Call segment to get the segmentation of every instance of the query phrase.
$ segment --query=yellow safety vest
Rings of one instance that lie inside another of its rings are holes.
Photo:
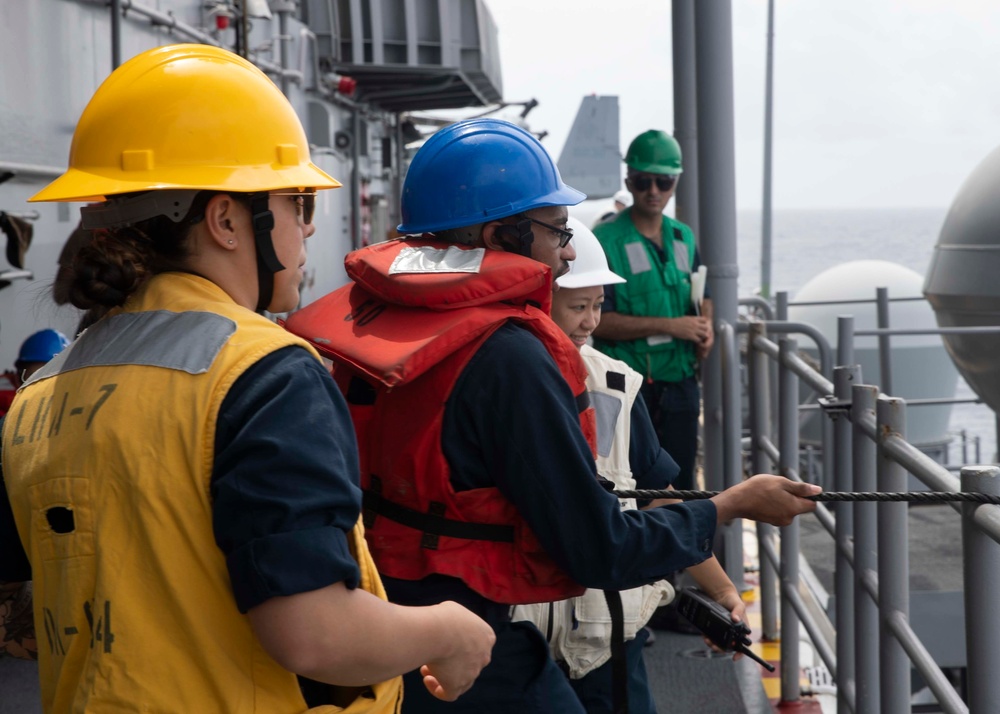
[[[297,714],[308,710],[295,675],[279,666],[256,639],[248,618],[237,610],[224,558],[213,537],[210,490],[217,416],[225,395],[239,376],[263,357],[290,344],[314,350],[267,319],[235,304],[217,285],[191,274],[171,273],[156,276],[120,309],[92,327],[20,389],[3,429],[3,469],[19,533],[32,564],[43,705],[46,712],[244,713]],[[398,713],[402,687],[398,678],[375,686],[345,709],[324,705],[309,712]],[[351,548],[361,567],[361,587],[385,597],[359,525],[350,535]]]

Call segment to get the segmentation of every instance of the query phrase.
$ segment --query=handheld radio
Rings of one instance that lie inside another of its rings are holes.
[[[696,588],[684,588],[679,597],[677,609],[683,615],[710,640],[723,650],[741,652],[773,673],[775,667],[752,652],[747,645],[751,644],[749,627],[744,622],[733,622],[728,611],[721,605]]]

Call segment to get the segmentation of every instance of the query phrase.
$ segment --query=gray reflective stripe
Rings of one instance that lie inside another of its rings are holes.
[[[72,344],[33,376],[31,381],[77,369],[94,366],[128,365],[151,366],[182,371],[192,374],[207,372],[223,347],[237,329],[236,323],[229,318],[210,312],[193,311],[189,312],[149,311],[145,312],[119,314],[102,320],[87,330]]]
[[[479,273],[485,254],[485,248],[470,249],[451,246],[446,249],[438,249],[427,246],[403,248],[394,260],[389,270],[389,275],[409,273]]]
[[[689,252],[686,243],[681,239],[676,238],[672,242],[674,263],[680,272],[690,274],[691,268],[689,257]]]
[[[626,243],[625,248],[629,264],[630,272],[634,275],[650,271],[652,268],[648,255],[645,248],[641,242]]]
[[[598,441],[597,448],[598,454],[603,457],[607,457],[610,453],[615,435],[618,418],[622,408],[622,400],[615,397],[601,392],[590,392],[591,400],[595,408]]]

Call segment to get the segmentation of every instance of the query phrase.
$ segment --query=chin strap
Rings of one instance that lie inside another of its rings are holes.
[[[275,224],[273,215],[269,208],[269,193],[265,192],[250,193],[252,221],[257,262],[258,284],[258,299],[256,310],[262,313],[270,304],[273,296],[274,280],[274,274],[284,269],[275,252],[271,233]]]

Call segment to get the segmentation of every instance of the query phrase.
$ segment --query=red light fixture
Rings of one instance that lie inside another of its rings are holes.
[[[326,76],[329,83],[337,92],[346,96],[351,96],[355,91],[357,86],[357,82],[353,77],[331,73]]]
[[[346,76],[342,76],[337,85],[337,91],[342,94],[349,96],[353,94],[356,88],[357,84],[356,80],[354,78]]]

